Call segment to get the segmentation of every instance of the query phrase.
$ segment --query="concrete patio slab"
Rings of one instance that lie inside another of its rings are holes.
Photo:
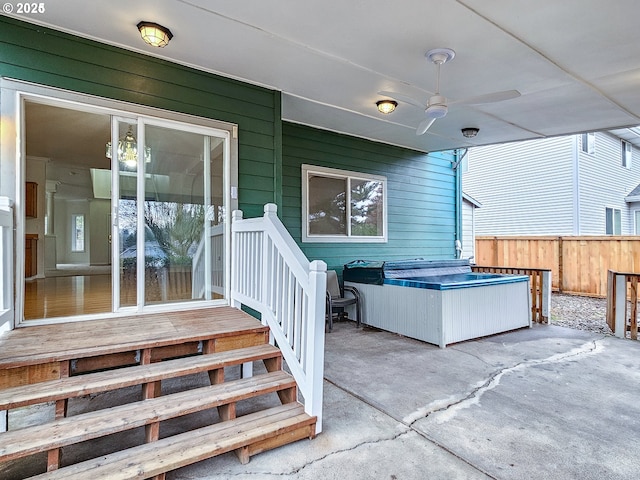
[[[232,454],[167,474],[168,479],[270,479],[274,478],[327,479],[461,479],[482,478],[505,479],[637,479],[640,471],[640,459],[637,448],[640,432],[640,343],[556,326],[541,326],[456,344],[443,349],[397,335],[371,329],[356,329],[352,322],[338,323],[326,338],[324,432],[311,442],[304,441],[253,457],[248,465],[240,465]]]

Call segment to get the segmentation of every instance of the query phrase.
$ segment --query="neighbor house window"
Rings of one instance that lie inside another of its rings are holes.
[[[590,154],[595,154],[595,133],[590,132],[582,134],[582,138],[581,147],[583,152]]]
[[[635,233],[636,235],[640,235],[640,210],[638,210],[634,212],[634,217]]]
[[[606,235],[621,235],[621,210],[616,208],[612,208],[606,207]]]
[[[85,218],[84,214],[73,214],[71,219],[72,231],[72,241],[71,250],[74,252],[83,252],[85,249]]]
[[[623,140],[621,143],[622,147],[621,151],[622,157],[622,166],[628,169],[631,168],[632,156],[632,144]]]
[[[307,165],[302,165],[302,217],[303,223],[302,242],[387,242],[386,201],[386,177]]]

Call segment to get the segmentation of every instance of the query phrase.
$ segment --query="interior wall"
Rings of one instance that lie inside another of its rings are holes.
[[[89,259],[91,265],[107,265],[111,264],[111,246],[110,237],[111,231],[110,200],[93,199],[89,205],[90,254]]]

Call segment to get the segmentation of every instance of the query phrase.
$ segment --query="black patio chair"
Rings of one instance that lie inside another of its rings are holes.
[[[337,273],[333,270],[327,270],[327,277],[326,309],[329,331],[332,331],[333,325],[333,315],[334,309],[343,309],[348,306],[352,305],[356,305],[356,324],[358,328],[361,323],[361,312],[360,295],[356,287],[346,286],[341,287],[338,280]],[[351,296],[345,297],[345,292],[349,292]]]

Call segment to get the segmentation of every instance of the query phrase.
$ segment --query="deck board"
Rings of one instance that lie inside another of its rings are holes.
[[[237,335],[239,330],[258,332],[265,329],[259,321],[242,311],[231,307],[217,307],[185,311],[144,314],[106,319],[64,323],[50,325],[21,327],[0,336],[0,368],[9,368],[26,365],[32,365],[96,355],[129,351],[133,349],[157,347],[187,341],[197,341],[215,336],[222,337]]]

